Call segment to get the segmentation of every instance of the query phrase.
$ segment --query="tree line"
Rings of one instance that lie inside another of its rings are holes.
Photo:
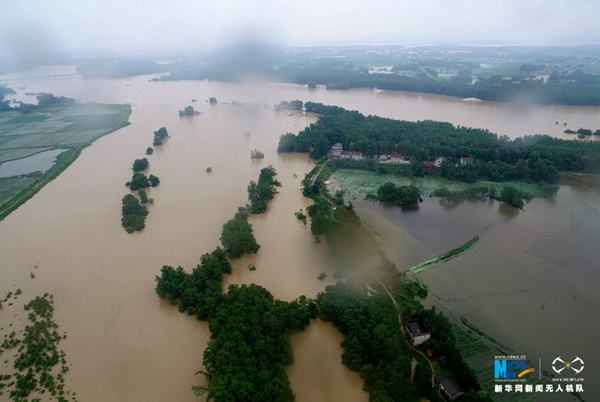
[[[153,199],[148,197],[146,190],[149,187],[155,187],[159,185],[160,179],[151,173],[148,177],[144,172],[149,168],[149,160],[145,157],[140,159],[135,159],[132,165],[133,174],[131,180],[124,184],[132,191],[137,191],[138,197],[133,194],[126,194],[122,199],[122,205],[121,210],[122,212],[121,223],[124,229],[129,233],[145,229],[145,221],[149,212],[145,204],[153,203]],[[153,152],[147,152],[153,148],[148,148],[145,153],[150,156]]]
[[[145,220],[148,214],[147,208],[143,205],[140,202],[134,194],[126,194],[122,199],[122,213],[121,222],[124,229],[129,233],[142,230],[145,226]]]
[[[277,174],[276,170],[271,166],[263,168],[260,172],[259,177],[257,182],[253,181],[250,182],[247,189],[250,204],[249,207],[249,212],[253,214],[259,214],[265,212],[269,201],[273,198],[276,192],[275,187],[282,185],[274,178]]]
[[[320,84],[332,89],[373,88],[429,93],[466,98],[478,98],[483,100],[511,102],[517,99],[543,104],[600,105],[600,75],[584,73],[580,70],[569,73],[553,73],[545,83],[543,79],[524,79],[518,76],[506,78],[499,75],[488,77],[478,77],[477,81],[473,82],[472,74],[460,74],[449,79],[441,79],[420,73],[413,76],[394,74],[370,74],[367,68],[348,63],[328,62],[317,64],[291,63],[278,67],[277,75],[288,81],[313,86]]]
[[[443,155],[446,159],[441,170],[442,177],[470,182],[482,179],[497,181],[520,180],[553,183],[557,181],[559,171],[570,171],[594,173],[600,171],[600,143],[558,139],[545,135],[526,136],[512,140],[505,136],[500,137],[486,130],[455,126],[449,123],[430,121],[409,122],[373,116],[365,116],[356,111],[350,111],[339,107],[307,102],[305,106],[307,111],[320,114],[319,120],[296,135],[288,133],[280,137],[278,152],[309,152],[313,159],[324,158],[334,143],[341,142],[345,149],[360,151],[369,157],[398,152],[410,157],[413,162],[412,173],[419,175],[426,174],[419,162],[433,159]],[[374,169],[377,164],[371,160],[340,162],[351,163]],[[464,156],[474,157],[474,162],[464,165],[457,163],[458,159]]]

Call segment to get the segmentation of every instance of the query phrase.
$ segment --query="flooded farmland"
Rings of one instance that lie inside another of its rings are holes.
[[[451,205],[435,197],[425,199],[418,211],[408,211],[362,201],[353,201],[359,215],[381,236],[386,252],[400,271],[458,246],[476,234],[480,236],[479,241],[471,250],[418,276],[428,285],[431,295],[428,304],[433,304],[458,320],[464,318],[517,353],[527,355],[533,362],[542,359],[545,371],[551,371],[550,364],[556,356],[579,356],[589,362],[600,361],[600,354],[593,341],[600,335],[600,326],[592,318],[600,313],[598,260],[600,255],[597,245],[600,238],[600,189],[562,184],[555,199],[533,199],[521,212],[494,201],[465,201]],[[586,394],[600,393],[597,382],[586,383]],[[594,376],[599,370],[591,365],[585,376]],[[493,356],[489,356],[489,371],[493,366]]]
[[[301,295],[314,296],[329,282],[317,280],[318,272],[331,272],[325,244],[315,244],[308,229],[292,214],[309,203],[300,193],[300,180],[312,166],[306,155],[277,155],[276,146],[280,133],[297,131],[314,121],[315,117],[273,111],[272,104],[296,98],[334,104],[368,113],[413,120],[434,119],[489,129],[510,136],[541,132],[562,136],[554,121],[568,121],[576,127],[600,127],[599,109],[558,106],[533,106],[524,108],[486,102],[474,104],[440,96],[363,90],[331,91],[291,85],[259,83],[245,84],[200,81],[150,82],[150,76],[126,79],[102,80],[67,79],[22,81],[17,98],[25,97],[24,92],[49,92],[87,102],[132,104],[131,125],[96,141],[62,174],[0,223],[1,293],[22,288],[24,301],[47,291],[55,296],[57,322],[68,335],[63,344],[71,367],[67,384],[84,401],[129,400],[160,401],[196,400],[189,388],[203,380],[193,374],[201,368],[203,350],[210,335],[206,324],[185,316],[155,296],[154,278],[163,264],[193,267],[201,255],[217,246],[222,224],[247,200],[246,187],[268,163],[277,169],[282,186],[265,215],[250,218],[261,252],[238,260],[225,284],[254,282],[263,285],[278,298],[289,300]],[[433,295],[432,302],[454,315],[463,316],[524,354],[543,356],[577,353],[591,362],[600,360],[592,346],[600,328],[590,317],[598,315],[598,244],[600,195],[594,190],[564,184],[554,200],[535,199],[519,214],[492,203],[463,203],[452,207],[439,204],[437,198],[428,199],[412,214],[357,201],[358,213],[383,237],[387,252],[399,267],[408,266],[461,243],[474,234],[480,234],[481,242],[470,252],[422,275]],[[327,323],[314,323],[304,332],[292,335],[296,363],[287,370],[298,401],[329,401],[333,395],[349,401],[367,401],[358,376],[341,365],[340,334]],[[121,197],[127,192],[124,184],[131,176],[131,163],[151,144],[153,130],[165,125],[171,136],[149,159],[153,172],[160,176],[161,185],[148,191],[154,201],[143,232],[127,235],[120,225]],[[192,101],[201,115],[181,119],[177,112]],[[264,161],[249,159],[252,148],[266,153]],[[7,310],[0,312],[2,328],[12,319]],[[219,100],[216,106],[205,102],[211,95]]]
[[[0,164],[0,177],[7,177],[32,173],[35,172],[43,172],[49,169],[54,163],[57,156],[65,150],[62,149],[54,149],[45,151],[23,158],[5,162]]]

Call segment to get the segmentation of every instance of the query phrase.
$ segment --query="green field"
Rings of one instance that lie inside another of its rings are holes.
[[[40,179],[41,174],[37,174],[33,175],[26,175],[11,177],[0,178],[0,205],[2,205],[13,197],[17,193],[23,189],[31,185]]]
[[[494,187],[498,194],[504,186],[511,185],[527,195],[527,198],[543,197],[547,196],[548,192],[543,184],[530,183],[517,181],[501,182],[481,181],[474,183],[468,183],[455,181],[451,181],[437,177],[410,178],[388,174],[380,174],[371,171],[348,169],[340,169],[336,171],[331,184],[334,190],[343,189],[351,199],[364,199],[368,193],[377,191],[378,187],[387,182],[392,182],[397,185],[408,185],[413,184],[417,186],[424,195],[431,195],[434,191],[445,187],[451,191],[456,192],[463,191],[475,186],[479,186]]]
[[[23,158],[52,149],[66,149],[58,156],[54,166],[42,174],[28,175],[0,178],[0,221],[30,198],[46,184],[57,176],[76,159],[82,149],[100,137],[129,124],[130,105],[82,104],[58,104],[39,108],[27,113],[19,111],[0,112],[0,163]]]

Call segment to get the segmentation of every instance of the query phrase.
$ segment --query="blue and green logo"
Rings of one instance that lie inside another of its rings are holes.
[[[535,372],[535,369],[530,367],[526,359],[517,359],[495,358],[494,365],[494,376],[496,380],[503,379],[518,379],[522,378],[526,375]]]

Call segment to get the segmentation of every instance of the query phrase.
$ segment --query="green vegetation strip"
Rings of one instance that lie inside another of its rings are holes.
[[[0,180],[0,192],[6,201],[0,205],[0,220],[3,219],[33,196],[69,166],[79,155],[81,150],[97,139],[128,125],[131,109],[129,105],[78,104],[71,99],[44,94],[37,97],[40,103],[36,105],[23,104],[18,108],[0,112],[0,142],[5,152],[2,156],[3,160],[18,159],[32,155],[40,149],[67,149],[58,156],[53,166],[44,173],[7,178]]]
[[[409,268],[407,271],[411,273],[416,274],[421,273],[434,267],[439,264],[446,262],[452,258],[457,256],[471,248],[479,239],[479,235],[476,235],[460,246],[450,250],[440,255],[416,265]]]
[[[316,297],[320,318],[331,322],[344,335],[342,361],[350,369],[359,373],[365,382],[364,388],[369,394],[370,400],[403,401],[418,401],[425,398],[431,401],[443,401],[443,397],[432,388],[432,369],[437,366],[436,373],[455,379],[467,390],[467,400],[481,402],[490,401],[489,396],[481,389],[474,371],[466,364],[457,347],[451,324],[446,317],[432,309],[425,309],[417,298],[427,297],[427,287],[422,283],[400,276],[381,251],[377,251],[382,260],[379,267],[370,267],[370,272],[377,280],[372,284],[367,281],[339,281],[333,286],[329,286]],[[311,230],[316,237],[324,234],[333,248],[341,247],[344,252],[353,247],[352,238],[345,235],[352,232],[367,233],[366,237],[358,237],[358,242],[369,242],[368,248],[374,251],[378,249],[377,242],[372,233],[364,227],[351,206],[346,206],[340,197],[331,198],[323,182],[333,173],[327,162],[321,161],[303,178],[304,194],[314,200],[315,204],[308,209],[311,220]],[[405,335],[404,324],[408,318],[418,318],[432,334],[431,339],[417,348],[412,346]],[[431,364],[425,352],[433,349],[437,355],[435,361]],[[459,252],[464,245],[441,256],[447,259]],[[388,288],[396,291],[393,295]],[[380,279],[380,274],[387,283]]]
[[[41,176],[39,180],[31,184],[0,206],[0,220],[2,220],[32,197],[46,185],[53,180],[72,163],[76,160],[80,153],[82,148],[79,147],[65,151],[58,156],[54,165]]]

